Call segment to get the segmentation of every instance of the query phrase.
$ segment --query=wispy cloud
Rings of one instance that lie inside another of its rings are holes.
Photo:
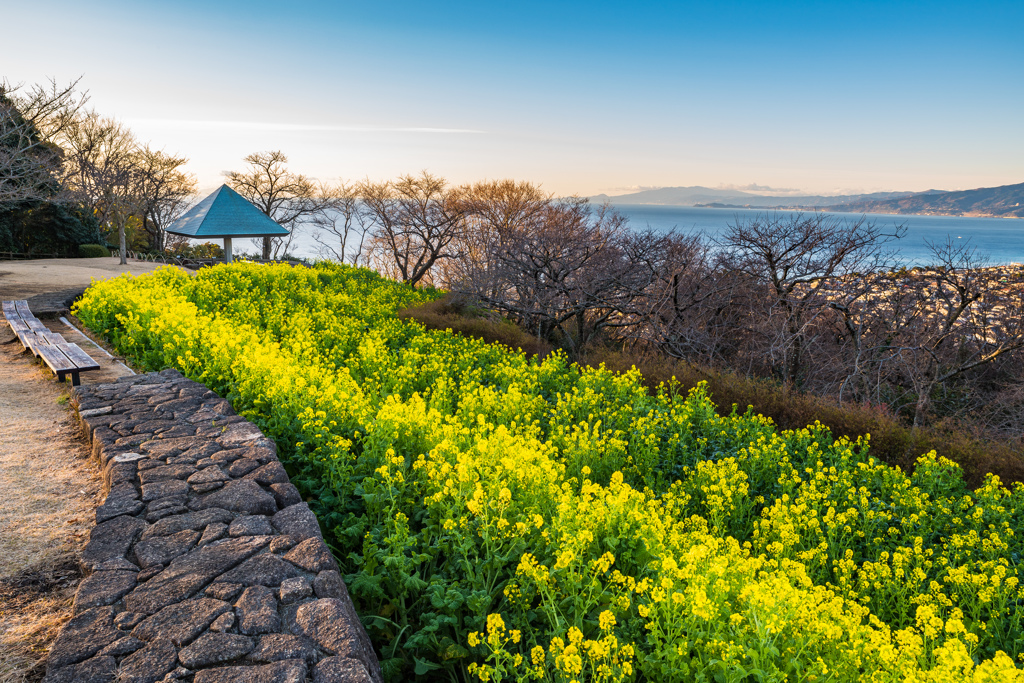
[[[801,193],[801,189],[791,188],[778,188],[764,185],[760,185],[756,183],[751,183],[746,185],[724,184],[719,185],[717,189],[756,192],[766,192],[784,195],[789,194],[796,194]]]
[[[607,193],[630,193],[651,190],[663,189],[661,188],[665,186],[654,186],[633,185],[629,186],[625,186],[606,188],[602,188],[600,192]]]
[[[417,133],[440,134],[482,134],[486,131],[471,129],[435,127],[397,127],[366,125],[342,125],[298,124],[261,122],[138,118],[126,120],[131,125],[141,127],[177,130],[206,131],[273,132],[346,132],[369,133]]]

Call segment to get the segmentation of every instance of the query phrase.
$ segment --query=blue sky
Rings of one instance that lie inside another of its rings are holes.
[[[280,148],[290,156],[294,169],[320,178],[379,179],[426,168],[457,182],[500,177],[530,179],[557,193],[619,193],[633,187],[688,185],[770,187],[815,192],[956,189],[1024,182],[1024,3],[537,3],[155,2],[41,0],[3,9],[4,22],[32,29],[7,31],[0,47],[0,75],[15,83],[81,76],[97,110],[126,120],[143,140],[188,157],[202,187],[212,187],[249,152]]]

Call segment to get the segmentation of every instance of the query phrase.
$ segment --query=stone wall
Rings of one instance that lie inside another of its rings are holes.
[[[316,520],[276,457],[276,445],[253,425],[234,413],[227,401],[205,387],[169,370],[123,378],[115,383],[76,387],[73,400],[92,441],[92,451],[103,471],[106,500],[96,511],[96,523],[82,557],[89,574],[77,590],[73,618],[64,626],[49,655],[46,683],[153,683],[161,681],[280,683],[381,682],[379,665]]]

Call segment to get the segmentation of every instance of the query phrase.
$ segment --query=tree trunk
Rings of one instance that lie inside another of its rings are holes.
[[[912,430],[917,431],[920,427],[924,426],[925,417],[930,403],[930,393],[933,386],[929,385],[919,392],[916,404]]]
[[[272,237],[263,237],[262,256],[262,260],[270,260],[271,256],[272,242]]]
[[[120,260],[120,265],[127,265],[126,252],[126,234],[124,222],[119,222],[118,230],[119,234]]]

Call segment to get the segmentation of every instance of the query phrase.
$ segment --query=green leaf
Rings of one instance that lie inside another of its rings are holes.
[[[425,675],[431,671],[441,669],[440,665],[433,663],[414,657],[415,664],[414,673],[418,676]]]

